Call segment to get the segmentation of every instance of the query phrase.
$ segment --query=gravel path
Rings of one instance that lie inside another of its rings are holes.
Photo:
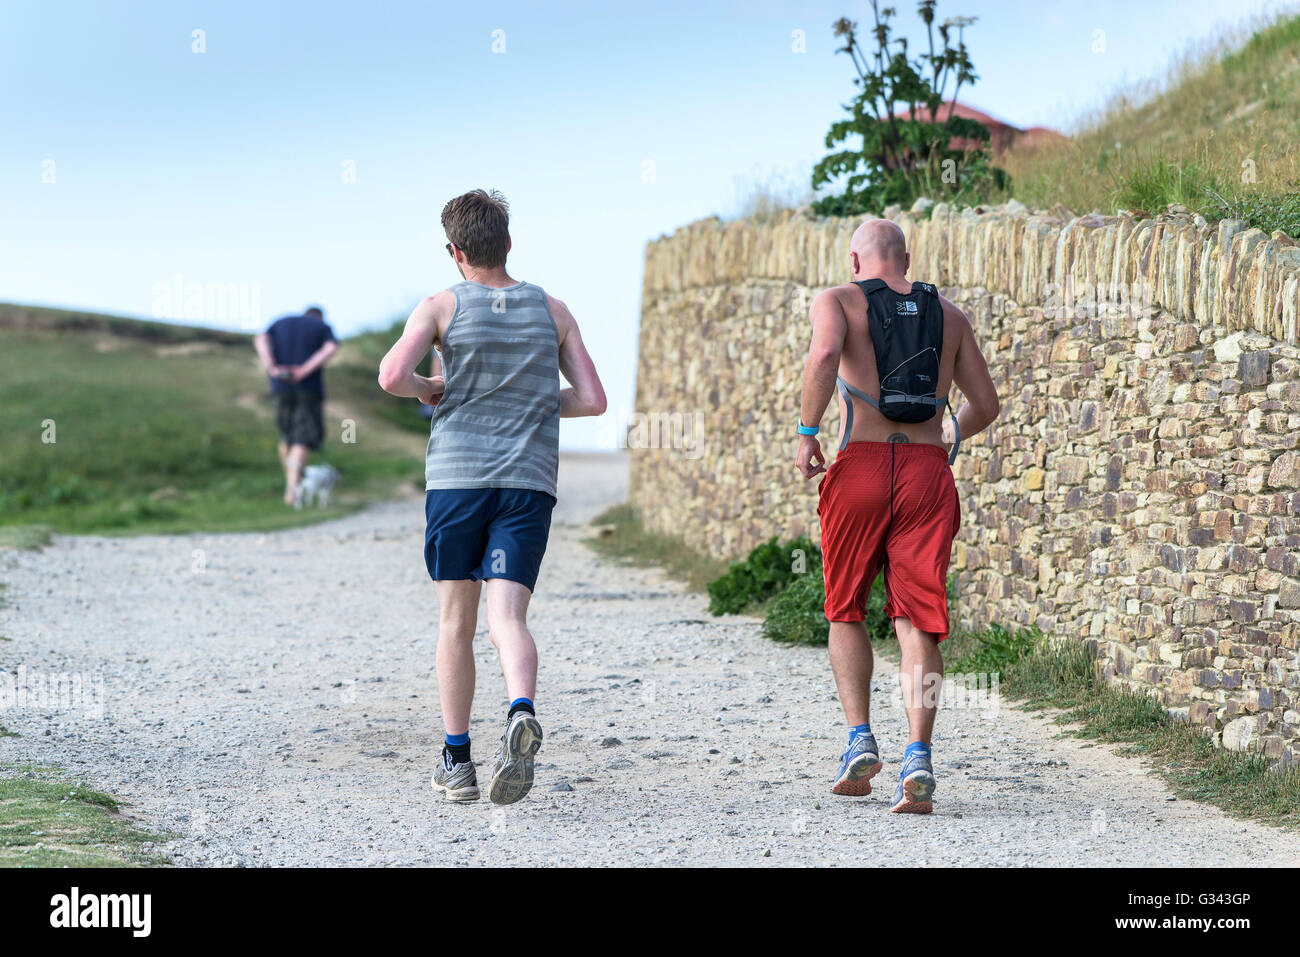
[[[702,600],[654,571],[612,567],[580,543],[592,515],[626,495],[626,459],[614,456],[565,456],[552,540],[531,616],[542,657],[538,712],[547,733],[534,792],[521,804],[452,806],[434,798],[427,781],[441,739],[433,672],[437,605],[421,561],[423,504],[406,500],[311,528],[272,533],[121,538],[61,537],[41,552],[0,552],[0,581],[8,582],[8,605],[0,613],[0,670],[103,675],[104,715],[26,707],[0,716],[20,737],[0,740],[0,760],[62,766],[76,779],[124,796],[138,819],[179,836],[163,849],[185,865],[570,864],[797,864],[1300,865],[1298,841],[1280,831],[1231,819],[1212,808],[1178,800],[1136,760],[1063,736],[1047,719],[1008,708],[972,707],[944,712],[936,738],[937,812],[928,818],[886,813],[905,733],[893,664],[878,662],[873,723],[887,762],[875,795],[840,799],[827,791],[845,735],[824,650],[778,647],[763,639],[754,619],[711,619]],[[480,761],[494,749],[506,701],[486,632],[481,637],[473,740]]]

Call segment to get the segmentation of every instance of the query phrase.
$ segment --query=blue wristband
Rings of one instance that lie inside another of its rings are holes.
[[[813,436],[818,435],[819,427],[815,426],[804,426],[800,420],[798,427],[798,434],[806,436]]]

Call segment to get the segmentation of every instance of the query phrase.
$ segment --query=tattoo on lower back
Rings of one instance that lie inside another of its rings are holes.
[[[909,443],[909,439],[904,433],[894,433],[889,436],[888,441],[892,443]]]

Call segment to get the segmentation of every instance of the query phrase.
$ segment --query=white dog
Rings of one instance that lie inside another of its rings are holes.
[[[294,507],[300,509],[314,501],[320,508],[328,505],[331,491],[337,485],[340,474],[336,468],[328,465],[312,465],[305,468],[302,478],[296,489]]]

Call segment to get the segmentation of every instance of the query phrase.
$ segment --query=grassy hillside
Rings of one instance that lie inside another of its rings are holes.
[[[156,866],[167,862],[152,849],[172,835],[145,831],[120,813],[121,805],[117,798],[73,782],[58,772],[36,767],[5,768],[12,776],[0,778],[0,867],[95,867]]]
[[[1014,195],[1028,205],[1049,208],[1061,202],[1076,212],[1136,208],[1154,212],[1177,202],[1211,219],[1242,218],[1268,232],[1279,229],[1300,237],[1300,36],[1300,16],[1288,15],[1225,38],[1213,49],[1188,53],[1161,84],[1121,94],[1084,122],[1068,142],[1034,151],[1012,151],[999,162],[1012,176]]]
[[[272,408],[248,335],[64,311],[0,304],[0,526],[47,526],[61,532],[149,531],[160,532],[268,528],[304,523],[324,516],[314,509],[298,513],[284,508]],[[374,384],[379,334],[346,341],[327,371],[326,442],[322,458],[340,469],[343,479],[329,514],[336,514],[420,482],[423,422],[412,403],[385,397]],[[341,442],[343,419],[356,421],[355,444]]]
[[[419,407],[412,402],[384,397],[374,392],[379,362],[403,332],[405,321],[401,320],[382,330],[363,333],[348,339],[329,368],[334,386],[351,395],[367,395],[372,401],[375,414],[383,421],[398,431],[420,436],[422,443],[428,439],[430,423],[413,410]],[[426,376],[430,373],[430,361],[427,357],[416,371]]]

